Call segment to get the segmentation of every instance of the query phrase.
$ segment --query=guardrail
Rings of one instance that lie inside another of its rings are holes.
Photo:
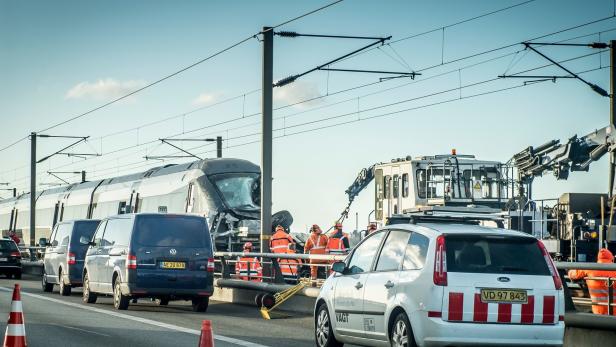
[[[302,254],[270,253],[250,252],[214,252],[216,262],[220,264],[215,274],[223,280],[216,282],[222,286],[228,285],[237,288],[254,289],[255,286],[254,281],[247,281],[243,284],[239,281],[230,282],[225,280],[230,279],[237,279],[246,275],[237,275],[234,269],[240,258],[246,257],[251,258],[258,258],[263,268],[263,274],[260,276],[256,275],[250,275],[250,278],[260,282],[275,284],[294,284],[302,278],[310,278],[309,273],[309,267],[323,268],[326,271],[315,281],[313,281],[313,285],[319,287],[327,277],[332,263],[336,261],[341,261],[345,259],[347,255],[324,255]],[[297,276],[285,277],[283,271],[286,267],[290,268],[288,272],[294,272]]]

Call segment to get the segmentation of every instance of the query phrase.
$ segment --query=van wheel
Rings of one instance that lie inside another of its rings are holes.
[[[390,342],[392,347],[417,347],[412,330],[410,323],[406,314],[402,312],[397,315],[397,316],[393,324],[390,329]]]
[[[192,307],[193,311],[198,312],[206,312],[209,304],[209,297],[200,297],[192,299]]]
[[[121,282],[119,277],[118,277],[115,282],[113,292],[113,299],[114,307],[118,310],[125,310],[129,307],[130,297],[126,296],[121,293]]]
[[[156,304],[160,306],[164,306],[168,305],[169,301],[169,298],[157,298],[155,301]]]
[[[84,275],[83,284],[83,290],[82,299],[84,303],[87,303],[92,304],[96,302],[97,298],[97,294],[92,292],[91,292],[89,284],[89,277],[87,273]]]
[[[41,284],[42,286],[42,290],[45,292],[52,292],[53,290],[53,285],[52,283],[48,283],[46,279],[46,274],[47,273],[43,272]]]
[[[315,322],[315,342],[318,347],[340,347],[344,345],[336,340],[335,336],[334,336],[331,322],[327,307],[324,303],[319,306],[316,317]]]
[[[58,274],[59,282],[59,291],[60,295],[65,296],[70,296],[71,292],[71,287],[70,285],[66,285],[64,279],[63,275],[61,271],[59,271],[59,276]]]

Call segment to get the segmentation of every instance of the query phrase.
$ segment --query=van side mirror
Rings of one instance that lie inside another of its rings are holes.
[[[79,243],[83,245],[89,245],[90,243],[90,239],[84,236],[81,236],[79,240]]]
[[[48,242],[46,238],[40,238],[39,241],[39,246],[42,247],[46,247],[48,244]]]
[[[346,265],[344,262],[340,261],[337,261],[333,263],[331,268],[332,270],[333,271],[339,273],[344,273],[346,269]]]

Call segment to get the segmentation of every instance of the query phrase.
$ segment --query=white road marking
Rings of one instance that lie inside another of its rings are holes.
[[[62,328],[70,329],[79,331],[96,335],[107,337],[113,337],[110,335],[93,331],[79,328],[71,326],[64,325],[52,323],[43,323],[46,325],[50,325]]]
[[[138,322],[167,329],[200,336],[201,332],[198,330],[186,328],[149,319],[134,316],[117,312],[110,311],[102,309],[64,301],[40,295],[22,291],[20,295],[31,297],[72,307],[91,311]],[[269,347],[264,345],[225,336],[214,334],[214,339],[220,341],[226,342],[243,347]],[[14,290],[12,289],[4,287],[0,287],[0,290],[7,292],[11,292]]]

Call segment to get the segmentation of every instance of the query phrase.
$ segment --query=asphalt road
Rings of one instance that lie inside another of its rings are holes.
[[[141,300],[136,304],[131,304],[127,311],[118,311],[113,308],[111,297],[99,297],[97,304],[83,304],[81,300],[81,288],[74,289],[70,297],[61,297],[56,286],[53,293],[43,293],[38,277],[24,275],[22,280],[0,278],[0,317],[8,317],[12,292],[15,283],[20,283],[22,290],[22,300],[28,346],[145,346],[149,347],[162,346],[198,346],[201,323],[203,319],[211,319],[217,347],[308,346],[314,346],[311,316],[295,314],[283,319],[263,320],[255,307],[236,305],[220,302],[211,301],[207,313],[192,313],[190,303],[181,301],[171,302],[167,307],[161,307],[148,300]],[[0,324],[2,332],[7,328],[4,318]]]

